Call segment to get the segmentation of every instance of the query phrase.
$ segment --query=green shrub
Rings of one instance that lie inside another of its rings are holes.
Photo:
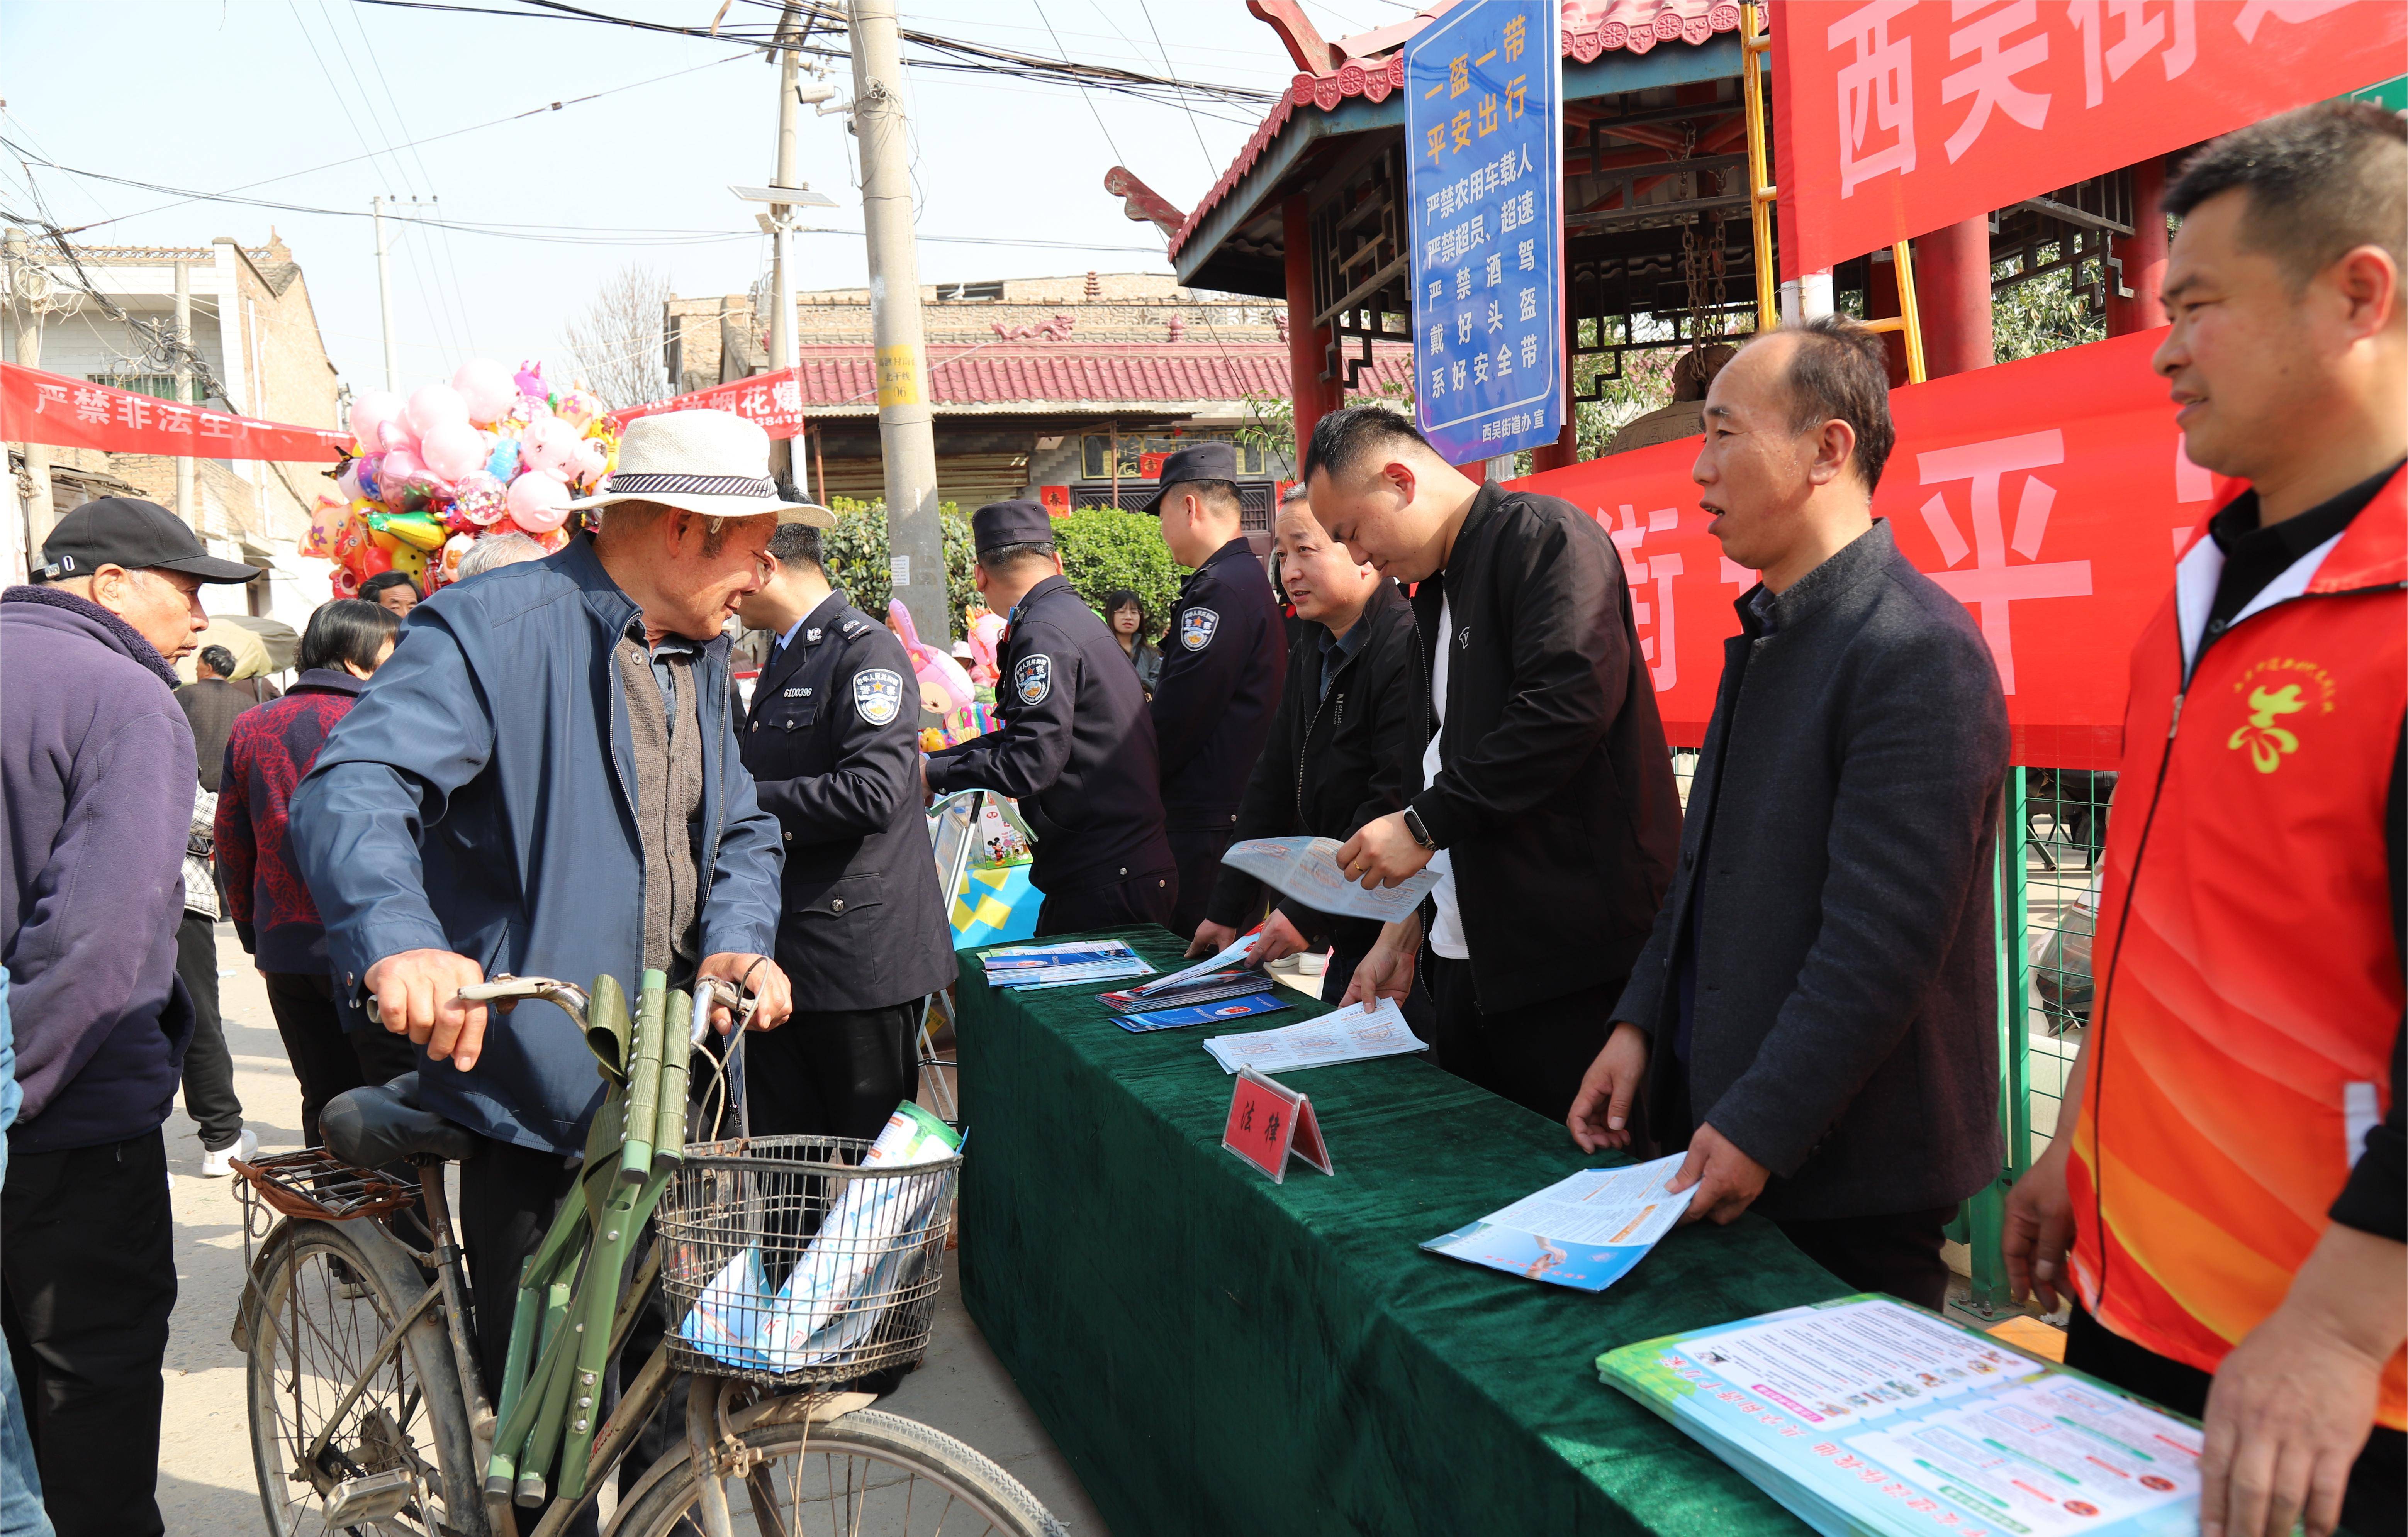
[[[891,594],[888,535],[883,500],[863,501],[836,496],[828,505],[839,515],[836,525],[823,532],[823,551],[831,582],[844,589],[853,605],[876,618],[884,619]],[[944,644],[965,637],[964,610],[981,602],[972,580],[974,548],[969,523],[952,501],[939,503],[945,561],[949,630]],[[923,635],[923,641],[938,645],[937,637]]]
[[[1095,508],[1075,512],[1055,520],[1056,541],[1067,578],[1077,592],[1100,613],[1104,595],[1123,587],[1139,593],[1152,622],[1148,639],[1157,639],[1167,625],[1183,577],[1181,569],[1171,558],[1153,517],[1108,508]]]

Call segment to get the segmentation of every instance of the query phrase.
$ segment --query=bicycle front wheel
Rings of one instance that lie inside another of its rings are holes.
[[[752,1537],[779,1537],[826,1530],[851,1537],[1064,1537],[1065,1529],[1025,1487],[994,1461],[950,1435],[909,1419],[861,1410],[824,1424],[755,1426],[741,1438],[762,1459],[747,1476],[724,1480],[734,1530]],[[679,1537],[698,1528],[682,1524],[695,1509],[700,1492],[690,1462],[683,1461],[652,1484],[615,1523],[611,1537]]]

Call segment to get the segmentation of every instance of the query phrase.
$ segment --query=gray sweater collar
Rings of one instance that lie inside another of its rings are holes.
[[[1875,519],[1870,529],[1822,562],[1777,596],[1759,589],[1742,597],[1738,604],[1742,621],[1752,634],[1775,633],[1794,628],[1875,571],[1886,566],[1896,555],[1895,541],[1885,519]]]

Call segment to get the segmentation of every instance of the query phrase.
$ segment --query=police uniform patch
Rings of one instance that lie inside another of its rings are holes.
[[[902,704],[903,687],[899,673],[889,668],[863,669],[853,676],[852,688],[856,710],[863,719],[873,726],[883,727],[896,719]]]
[[[1033,654],[1020,660],[1015,666],[1013,679],[1016,695],[1022,704],[1032,705],[1043,701],[1050,692],[1053,666],[1050,655]]]
[[[1217,631],[1219,617],[1215,611],[1204,608],[1189,608],[1182,613],[1180,633],[1181,645],[1192,651],[1200,651],[1210,645]]]

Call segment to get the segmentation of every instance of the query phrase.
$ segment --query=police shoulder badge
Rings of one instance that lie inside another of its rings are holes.
[[[1053,666],[1050,655],[1033,654],[1021,659],[1015,665],[1013,676],[1014,689],[1019,701],[1024,704],[1033,705],[1043,701],[1050,692]]]
[[[903,699],[903,684],[899,673],[892,669],[869,668],[855,673],[851,683],[856,712],[871,726],[882,727],[896,719]]]
[[[1200,651],[1210,645],[1217,630],[1219,619],[1215,611],[1205,608],[1189,608],[1182,612],[1180,630],[1181,645],[1192,651]]]

